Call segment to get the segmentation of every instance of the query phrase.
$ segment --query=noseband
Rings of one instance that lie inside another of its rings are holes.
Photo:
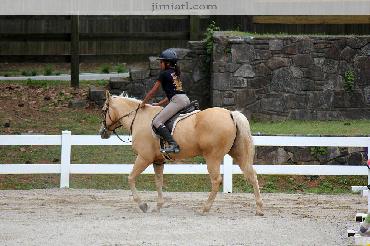
[[[117,120],[115,121],[113,121],[110,115],[109,110],[109,103],[106,103],[106,108],[107,109],[103,110],[103,120],[102,122],[104,126],[104,129],[108,131],[112,131],[117,137],[123,141],[118,135],[115,130],[123,126],[120,121],[124,118],[129,116],[133,113],[135,113],[135,114],[130,126],[130,134],[132,134],[132,128],[137,115],[137,113],[140,108],[140,103],[137,108],[124,115]],[[107,113],[109,118],[113,123],[112,122],[109,127],[107,124],[106,119]],[[118,122],[121,123],[112,130],[108,129],[112,126],[116,125]]]

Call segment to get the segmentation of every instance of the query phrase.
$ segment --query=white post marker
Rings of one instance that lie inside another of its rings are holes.
[[[61,150],[61,167],[60,188],[69,188],[69,181],[70,169],[71,149],[71,131],[62,131],[61,141],[62,145]]]
[[[231,156],[229,155],[225,155],[224,159],[223,168],[223,193],[232,193],[232,184],[233,166],[233,160]]]

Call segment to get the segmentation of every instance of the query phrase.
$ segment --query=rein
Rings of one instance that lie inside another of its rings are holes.
[[[124,142],[119,136],[115,130],[123,126],[121,123],[116,127],[112,130],[109,129],[109,126],[107,126],[106,119],[106,117],[107,113],[109,117],[112,122],[112,123],[110,126],[117,124],[119,122],[124,118],[129,116],[133,113],[135,112],[134,118],[133,119],[130,125],[130,135],[132,134],[132,130],[135,119],[136,119],[137,113],[140,108],[140,103],[137,108],[122,116],[117,120],[115,121],[113,121],[110,115],[109,110],[109,104],[106,104],[107,108],[103,111],[104,114],[102,123],[103,123],[106,130],[111,131],[123,142]]]

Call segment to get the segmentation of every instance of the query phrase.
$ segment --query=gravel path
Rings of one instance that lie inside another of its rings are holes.
[[[265,217],[254,216],[255,206],[253,195],[240,193],[228,194],[219,193],[211,212],[204,217],[196,213],[207,197],[208,193],[165,193],[167,203],[160,213],[142,213],[133,202],[129,191],[119,190],[96,190],[50,189],[46,190],[16,191],[12,190],[0,191],[0,245],[348,245],[353,243],[353,239],[346,236],[346,229],[358,229],[354,219],[356,213],[366,211],[366,199],[358,195],[277,194],[263,193],[265,208]],[[155,205],[156,192],[141,192],[143,200],[147,201],[152,209]]]

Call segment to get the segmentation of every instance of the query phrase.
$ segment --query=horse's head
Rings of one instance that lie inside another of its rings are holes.
[[[118,114],[115,109],[116,108],[112,107],[113,101],[109,91],[106,91],[106,100],[102,109],[102,123],[100,128],[99,133],[100,134],[102,139],[108,139],[111,135],[113,131],[117,128],[121,126],[119,120],[116,118],[118,118]]]
[[[138,111],[140,107],[141,101],[132,98],[128,98],[124,91],[121,96],[116,96],[112,97],[108,91],[106,91],[106,100],[102,109],[102,113],[103,117],[102,124],[99,133],[103,139],[109,138],[112,133],[115,133],[115,130],[120,127],[123,126],[132,132],[132,128]]]

